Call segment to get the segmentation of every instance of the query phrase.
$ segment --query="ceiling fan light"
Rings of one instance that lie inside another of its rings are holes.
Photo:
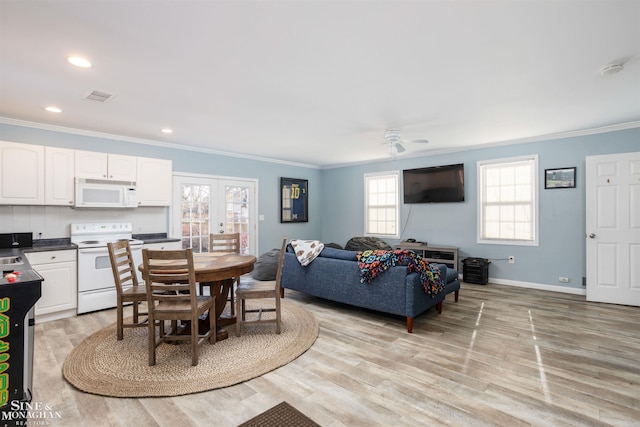
[[[395,158],[398,153],[398,149],[396,145],[393,142],[390,146],[389,152],[392,158]]]

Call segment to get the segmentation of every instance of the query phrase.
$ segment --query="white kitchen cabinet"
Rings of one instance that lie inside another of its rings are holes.
[[[32,268],[38,272],[44,279],[42,283],[42,295],[35,307],[36,321],[40,322],[75,316],[77,305],[77,250],[59,250],[57,251],[29,252],[25,254]]]
[[[178,250],[182,249],[180,241],[172,241],[174,242],[169,242],[153,243],[145,244],[143,245],[143,249],[157,250]]]
[[[45,146],[45,205],[73,206],[75,198],[74,189],[74,178],[75,150],[69,149]]]
[[[44,205],[44,146],[0,141],[0,204],[9,205]]]
[[[172,195],[172,161],[168,160],[142,157],[137,157],[137,186],[138,202],[139,206],[170,206]]]
[[[81,178],[105,179],[121,181],[136,181],[137,177],[137,158],[133,156],[120,155],[78,150],[75,150],[75,176]]]

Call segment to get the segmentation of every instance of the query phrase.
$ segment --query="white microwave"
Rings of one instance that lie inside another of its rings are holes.
[[[75,183],[75,208],[133,208],[138,206],[136,183],[128,181],[118,181],[84,178],[76,178]]]

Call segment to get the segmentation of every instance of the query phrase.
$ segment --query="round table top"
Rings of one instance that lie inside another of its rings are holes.
[[[197,272],[217,271],[219,272],[228,269],[236,269],[254,265],[256,261],[256,257],[252,255],[243,255],[232,253],[224,253],[208,252],[206,253],[194,253],[194,266]]]
[[[212,252],[206,252],[202,253],[194,253],[194,265],[197,282],[210,282],[230,279],[252,271],[257,258],[252,255],[242,255],[234,253]],[[144,270],[144,265],[140,264],[139,268],[140,272]],[[166,261],[168,264],[172,261]]]

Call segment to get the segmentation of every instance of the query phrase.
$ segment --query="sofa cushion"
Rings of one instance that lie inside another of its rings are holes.
[[[256,280],[267,281],[276,280],[276,279],[280,249],[275,248],[259,256],[254,265],[254,269],[251,276]]]
[[[357,252],[353,251],[349,251],[340,249],[336,249],[329,247],[325,247],[320,254],[320,257],[332,258],[350,261],[357,261]]]
[[[392,250],[391,246],[379,238],[373,237],[354,237],[349,240],[345,246],[345,250],[355,251],[376,250]]]

